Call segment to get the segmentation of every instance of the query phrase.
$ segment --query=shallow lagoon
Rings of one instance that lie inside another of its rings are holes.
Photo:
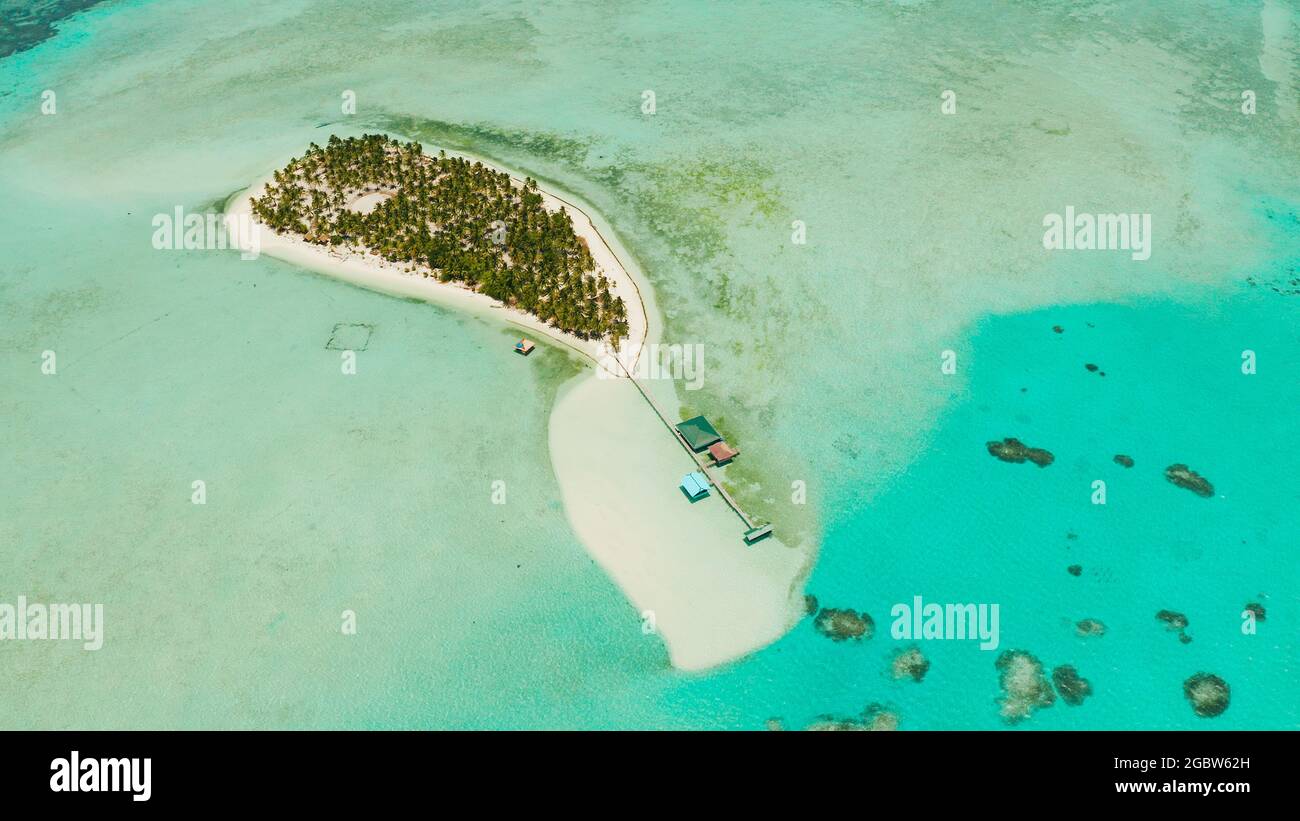
[[[921,685],[888,681],[888,606],[909,600],[1000,602],[1003,647],[1028,649],[1049,665],[1074,664],[1096,692],[1081,708],[1058,703],[1021,727],[1203,727],[1181,696],[1181,681],[1201,669],[1233,685],[1233,705],[1212,727],[1296,727],[1297,595],[1277,581],[1296,577],[1297,490],[1280,450],[1297,420],[1296,298],[1244,280],[1286,284],[1297,268],[1294,22],[1275,4],[1210,4],[1193,20],[1170,4],[1135,4],[1110,11],[1057,3],[978,19],[941,4],[774,3],[755,9],[686,3],[671,11],[631,4],[594,18],[582,4],[518,7],[333,3],[193,4],[177,15],[152,2],[110,3],[64,23],[59,37],[0,62],[0,186],[24,207],[0,212],[0,440],[15,469],[0,475],[0,534],[21,587],[4,593],[106,603],[105,649],[1,645],[0,726],[758,726],[778,715],[792,727],[882,701],[899,711],[904,728],[997,726],[995,655],[963,643],[926,644],[933,667]],[[213,204],[302,149],[320,124],[338,122],[341,90],[357,91],[356,123],[480,153],[577,192],[600,209],[655,283],[670,342],[706,344],[707,385],[684,402],[717,410],[746,452],[747,500],[822,549],[809,589],[826,605],[867,609],[878,635],[858,646],[828,643],[805,623],[765,652],[706,676],[682,676],[569,531],[547,463],[546,411],[573,366],[550,349],[526,359],[499,355],[507,334],[478,320],[361,291],[266,260],[151,250],[152,214]],[[1146,264],[1103,253],[1047,254],[1039,242],[1043,213],[1079,209],[1152,212],[1157,250]],[[328,337],[338,322],[375,326],[355,381],[342,380]],[[1007,435],[1053,450],[1058,461],[1044,470],[992,460],[983,443]],[[1223,498],[1201,499],[1166,482],[1159,471],[1177,461],[1204,472]],[[1166,606],[1189,615],[1192,644],[1182,645],[1153,619]],[[501,476],[512,487],[508,517],[473,489]],[[1241,636],[1239,611],[1251,599],[1269,608],[1257,636]],[[1109,625],[1105,638],[1076,639],[1071,623],[1090,615]],[[1253,120],[1236,112],[1242,85],[1260,91]],[[339,636],[339,611],[358,610],[358,636]],[[940,90],[957,88],[958,115],[939,116]],[[39,116],[40,91],[57,90],[59,114]],[[792,480],[807,481],[809,505],[787,505]],[[59,352],[59,377],[40,376],[44,349]],[[208,505],[189,504],[193,478],[209,482]],[[1093,478],[1108,480],[1107,506],[1089,503]],[[1241,376],[1242,349],[1258,351],[1259,374]],[[792,219],[808,224],[808,245],[790,244]],[[958,374],[940,373],[941,351],[957,352]],[[644,89],[656,90],[657,114],[640,113]],[[1119,451],[1137,460],[1128,472],[1109,461]]]

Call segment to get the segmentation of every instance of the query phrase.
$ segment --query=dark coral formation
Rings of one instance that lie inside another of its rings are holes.
[[[1034,710],[1051,706],[1055,701],[1056,696],[1045,675],[1042,663],[1029,652],[1018,650],[1003,651],[994,664],[1000,675],[1000,684],[1003,694],[998,701],[1002,717],[1009,723],[1014,723],[1030,716]]]
[[[1075,564],[1067,567],[1067,571],[1072,575],[1076,577],[1081,576],[1083,569],[1081,565]]]
[[[1300,277],[1292,277],[1288,278],[1284,275],[1271,281],[1266,280],[1262,281],[1258,280],[1252,275],[1246,278],[1247,283],[1253,287],[1263,285],[1275,293],[1284,296],[1289,295],[1293,296],[1300,295]]]
[[[1005,462],[1014,463],[1032,462],[1040,467],[1044,467],[1051,464],[1054,460],[1054,455],[1045,449],[1030,447],[1017,439],[1008,437],[999,442],[991,441],[987,443],[988,453]]]
[[[820,732],[837,731],[863,731],[867,729],[858,718],[850,717],[837,717],[830,715],[822,715],[804,729],[808,731]]]
[[[882,705],[873,703],[867,706],[859,716],[841,717],[823,715],[805,729],[811,731],[892,731],[898,729],[900,719],[897,714]]]
[[[1188,618],[1183,614],[1169,610],[1159,610],[1156,615],[1156,619],[1166,624],[1167,631],[1178,632],[1180,642],[1184,644],[1190,643],[1193,639],[1186,632],[1189,622]]]
[[[1184,681],[1184,696],[1191,701],[1194,712],[1200,717],[1216,717],[1228,708],[1230,700],[1230,688],[1224,680],[1215,675],[1199,672]]]
[[[1165,476],[1168,481],[1182,488],[1190,490],[1200,496],[1207,498],[1214,496],[1214,490],[1212,485],[1209,481],[1192,470],[1185,464],[1178,463],[1165,468]]]
[[[916,682],[921,682],[930,668],[931,664],[918,647],[914,646],[896,653],[892,661],[891,670],[894,679],[910,678]]]
[[[893,731],[898,729],[900,718],[897,713],[878,703],[871,703],[863,710],[863,721],[870,731]]]
[[[1054,669],[1052,675],[1052,681],[1061,698],[1067,705],[1076,706],[1081,705],[1086,698],[1092,694],[1092,689],[1089,681],[1081,677],[1072,665],[1061,665]]]
[[[1264,607],[1260,604],[1255,602],[1251,602],[1246,604],[1244,609],[1252,613],[1256,622],[1261,622],[1265,621],[1266,611]]]
[[[1135,463],[1131,456],[1120,454],[1116,454],[1113,458],[1114,462],[1126,468],[1132,468]]]
[[[822,608],[815,617],[814,626],[817,631],[837,642],[851,639],[855,640],[870,639],[874,633],[874,622],[870,615],[865,612],[859,613],[851,609]]]
[[[819,603],[817,597],[807,593],[804,597],[805,615],[812,615],[816,614],[819,608]]]
[[[1076,635],[1082,637],[1095,636],[1099,637],[1105,635],[1107,629],[1104,623],[1099,620],[1091,618],[1086,618],[1076,623]]]
[[[1086,363],[1085,368],[1090,372],[1098,372],[1099,368],[1096,364],[1090,363]]]
[[[1180,631],[1185,629],[1189,624],[1188,618],[1183,614],[1169,610],[1161,610],[1156,613],[1156,618],[1166,624],[1167,628],[1172,631]]]

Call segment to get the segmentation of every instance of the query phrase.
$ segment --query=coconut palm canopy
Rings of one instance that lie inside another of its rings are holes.
[[[519,187],[508,174],[462,158],[426,155],[418,142],[403,143],[380,134],[344,139],[332,135],[324,148],[312,143],[306,153],[276,172],[264,195],[252,201],[256,216],[277,232],[292,233],[318,245],[346,247],[368,252],[445,282],[457,282],[534,315],[556,328],[586,339],[609,338],[616,343],[628,333],[624,301],[611,293],[609,281],[599,272],[586,244],[576,235],[568,212],[547,210],[532,178]],[[368,213],[355,207],[358,199],[376,194],[382,198]]]

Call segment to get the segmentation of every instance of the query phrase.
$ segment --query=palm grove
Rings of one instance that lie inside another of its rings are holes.
[[[615,344],[628,334],[626,308],[621,298],[611,294],[608,279],[598,272],[586,242],[575,235],[568,212],[546,210],[535,180],[528,178],[522,187],[513,186],[509,175],[461,158],[423,155],[419,142],[402,143],[378,134],[342,140],[332,135],[324,148],[312,143],[306,153],[276,172],[264,195],[252,201],[256,216],[275,231],[294,233],[315,244],[356,248],[409,267],[412,272],[460,283],[584,339],[610,337]],[[367,194],[389,194],[368,214],[350,209],[346,205]]]

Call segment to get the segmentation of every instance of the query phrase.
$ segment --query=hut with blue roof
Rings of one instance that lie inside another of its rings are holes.
[[[695,501],[705,497],[709,494],[709,483],[707,478],[700,470],[686,475],[683,479],[680,486],[682,490],[691,501]]]

